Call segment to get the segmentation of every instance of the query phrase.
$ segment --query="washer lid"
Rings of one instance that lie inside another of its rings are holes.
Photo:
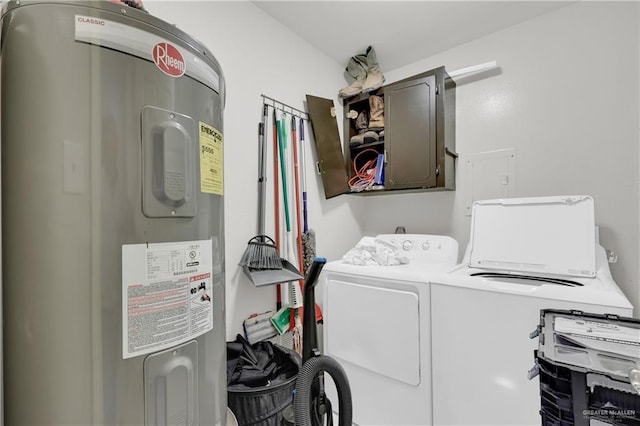
[[[469,267],[495,269],[533,273],[557,274],[584,277],[594,277],[596,272],[595,257],[595,231],[593,199],[589,196],[556,196],[552,197],[520,198],[478,201],[473,204],[470,243]]]

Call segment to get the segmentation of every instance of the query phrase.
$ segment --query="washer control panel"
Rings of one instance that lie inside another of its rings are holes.
[[[449,262],[456,263],[458,256],[458,242],[451,237],[439,235],[417,234],[378,234],[376,238],[390,243],[398,250],[399,254],[407,257],[410,261],[431,262]]]

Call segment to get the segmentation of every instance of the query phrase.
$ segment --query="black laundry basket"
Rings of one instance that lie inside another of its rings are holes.
[[[266,341],[251,345],[239,334],[234,342],[227,342],[227,382],[228,406],[236,417],[239,426],[282,426],[282,411],[293,402],[293,392],[301,363],[299,355],[292,350]]]

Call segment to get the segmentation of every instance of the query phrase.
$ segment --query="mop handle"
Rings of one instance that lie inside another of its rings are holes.
[[[300,197],[299,161],[298,154],[297,141],[296,122],[295,117],[292,116],[292,140],[294,163],[294,177],[296,221],[296,228],[297,232],[296,237],[298,252],[299,269],[304,275],[304,256],[302,242],[302,225],[301,220]],[[302,286],[302,280],[300,282]]]
[[[279,154],[281,174],[283,193],[284,209],[285,213],[285,229],[287,233],[291,231],[289,214],[287,190],[286,173],[285,161],[284,156],[284,150],[286,146],[286,142],[284,138],[281,119],[277,119],[278,139]]]

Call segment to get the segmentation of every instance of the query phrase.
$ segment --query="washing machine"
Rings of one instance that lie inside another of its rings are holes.
[[[353,401],[353,423],[359,425],[431,425],[431,379],[430,292],[427,283],[428,279],[455,266],[458,255],[458,242],[448,236],[404,234],[384,234],[376,237],[392,244],[409,259],[409,264],[393,266],[360,266],[345,264],[340,261],[330,262],[325,266],[320,282],[324,307],[323,352],[339,361],[346,373],[350,384]],[[331,400],[337,401],[329,380],[327,392]]]
[[[470,241],[461,264],[431,282],[432,359],[433,389],[433,422],[438,425],[540,425],[539,378],[528,380],[527,372],[533,364],[533,352],[539,342],[530,339],[530,333],[539,324],[540,309],[562,309],[601,314],[632,315],[632,306],[611,277],[606,251],[599,244],[594,219],[594,200],[588,196],[561,196],[480,201],[473,204]]]

